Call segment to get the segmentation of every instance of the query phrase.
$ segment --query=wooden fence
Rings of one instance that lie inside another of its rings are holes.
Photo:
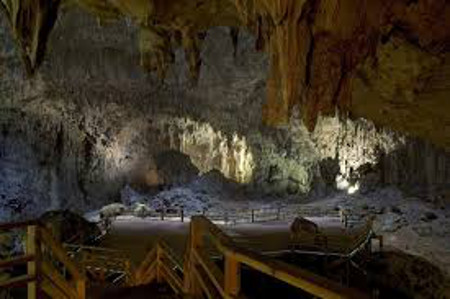
[[[204,210],[200,212],[188,213],[184,209],[180,208],[177,210],[172,209],[168,210],[164,209],[154,210],[150,211],[142,217],[131,211],[127,211],[118,216],[132,216],[155,220],[168,221],[179,221],[183,222],[191,217],[200,215],[205,216],[213,222],[228,225],[232,225],[246,223],[253,223],[275,221],[292,221],[297,217],[315,217],[324,216],[339,217],[339,211],[332,209],[320,209],[305,205],[293,204],[291,205],[285,205],[273,208],[246,208],[233,211],[229,210],[217,211]]]
[[[84,299],[86,295],[86,270],[94,278],[98,277],[96,269],[113,269],[126,275],[125,283],[132,286],[151,283],[155,281],[168,283],[177,294],[197,298],[201,297],[214,298],[233,298],[242,297],[241,286],[241,269],[243,265],[272,277],[320,298],[366,298],[365,295],[313,273],[267,257],[239,246],[215,224],[205,216],[192,216],[190,224],[190,229],[183,262],[163,241],[159,241],[136,269],[132,268],[129,259],[118,251],[101,248],[82,246],[67,246],[69,252],[58,242],[38,223],[25,223],[0,225],[0,232],[22,229],[26,231],[26,249],[24,255],[0,261],[0,269],[22,264],[26,264],[26,273],[20,276],[11,278],[0,283],[0,288],[19,286],[26,286],[28,290],[28,299],[39,298],[42,291],[51,298],[75,298]],[[224,259],[224,266],[220,268],[213,258],[219,256]]]
[[[5,269],[22,265],[26,265],[26,269],[23,274],[0,282],[0,288],[7,288],[27,286],[27,295],[29,299],[40,298],[42,292],[53,298],[74,298],[85,299],[85,276],[82,270],[70,259],[65,250],[59,242],[55,240],[52,236],[43,226],[36,222],[23,222],[21,223],[16,223],[0,225],[0,233],[5,234],[10,234],[18,230],[24,231],[25,241],[24,255],[11,257],[0,261],[0,269]]]
[[[150,283],[155,280],[166,280],[176,293],[198,298],[204,297],[211,298],[235,298],[242,297],[241,286],[241,266],[245,265],[256,271],[261,272],[320,298],[367,298],[365,295],[310,272],[238,247],[231,238],[205,216],[195,216],[191,219],[189,236],[185,254],[182,275],[174,270],[181,267],[178,261],[163,242],[159,242],[148,254],[146,258],[136,273],[135,284],[143,284]],[[211,257],[210,248],[211,244],[224,258],[224,269],[220,269]]]

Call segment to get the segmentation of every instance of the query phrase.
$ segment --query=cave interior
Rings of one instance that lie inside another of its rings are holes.
[[[355,226],[371,219],[374,233],[383,236],[383,252],[363,265],[364,283],[353,278],[344,283],[378,298],[450,298],[450,2],[444,0],[41,0],[0,0],[0,224],[38,219],[56,224],[54,232],[62,242],[81,227],[73,225],[78,217],[90,221],[103,221],[108,213],[116,220],[125,213],[121,222],[151,222],[149,215],[155,213],[160,217],[180,212],[187,219],[196,215],[216,216],[233,226],[244,218],[254,223],[255,211],[272,211],[276,217],[305,217],[320,224],[336,217]],[[10,239],[3,239],[0,230],[0,261],[11,249]],[[324,275],[316,259],[308,257],[300,264]],[[242,291],[255,281],[266,281],[248,273],[243,276]],[[295,265],[298,257],[278,257]],[[261,291],[254,298],[273,298]],[[108,239],[102,246],[115,246]]]

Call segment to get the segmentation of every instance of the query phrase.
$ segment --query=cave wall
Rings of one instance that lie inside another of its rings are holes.
[[[321,117],[311,137],[319,156],[319,163],[322,175],[322,179],[336,183],[336,188],[353,192],[367,193],[383,186],[396,186],[409,195],[418,196],[426,200],[442,204],[450,199],[448,193],[450,185],[450,155],[445,151],[434,146],[431,142],[409,136],[380,127],[375,126],[372,122],[362,119],[354,121],[347,119],[343,120],[336,117]]]
[[[313,130],[320,115],[329,116],[338,113],[342,117],[365,118],[386,127],[428,140],[448,150],[450,137],[449,120],[445,112],[449,107],[448,97],[450,90],[447,81],[450,44],[450,4],[445,0],[393,0],[189,0],[159,1],[124,0],[110,1],[96,0],[50,1],[36,4],[32,0],[16,1],[1,0],[0,10],[9,22],[11,33],[16,37],[16,43],[25,69],[30,76],[41,66],[48,51],[48,38],[60,16],[81,8],[95,16],[100,24],[109,24],[120,19],[135,28],[133,34],[137,37],[139,52],[127,57],[129,61],[121,61],[123,68],[131,61],[163,78],[171,76],[170,68],[177,63],[176,52],[181,50],[185,57],[185,68],[192,83],[198,82],[201,74],[203,43],[206,33],[210,28],[225,26],[233,28],[229,32],[233,47],[228,50],[236,54],[239,30],[249,30],[256,37],[253,41],[256,49],[267,53],[269,59],[266,100],[261,111],[264,123],[272,126],[287,125],[293,113],[298,113],[308,129]],[[83,30],[83,34],[92,36],[92,29],[75,27],[71,31]],[[108,30],[103,36],[103,40],[113,39],[115,34]],[[61,56],[65,57],[68,51],[61,51]],[[436,131],[435,126],[446,128]]]
[[[149,180],[155,168],[154,158],[161,152],[175,150],[187,154],[202,174],[215,169],[229,179],[240,183],[250,189],[262,188],[264,192],[278,195],[306,193],[311,187],[314,150],[303,128],[295,130],[266,128],[261,125],[261,107],[264,100],[267,56],[253,49],[254,39],[249,33],[241,32],[236,55],[231,51],[234,47],[229,28],[221,27],[208,31],[202,52],[203,62],[198,84],[193,86],[186,70],[186,60],[182,50],[176,51],[176,60],[165,81],[145,72],[135,63],[139,58],[137,28],[125,21],[103,27],[91,16],[80,11],[71,11],[60,17],[49,41],[48,53],[37,75],[27,79],[20,65],[20,59],[6,26],[2,27],[2,57],[4,61],[1,82],[1,128],[5,133],[0,144],[2,152],[2,201],[4,206],[12,205],[18,193],[33,199],[43,209],[54,207],[84,210],[97,207],[117,199],[124,184]],[[28,168],[30,177],[43,177],[27,182],[41,193],[30,194],[25,186],[16,182]],[[30,204],[29,211],[41,211]]]
[[[139,67],[139,28],[126,20],[104,25],[99,24],[95,18],[79,10],[71,10],[60,14],[49,40],[47,53],[37,74],[31,78],[26,78],[18,51],[5,24],[0,27],[0,58],[2,71],[0,81],[0,166],[1,206],[16,215],[21,208],[24,215],[34,215],[51,208],[93,209],[118,199],[124,185],[136,182],[160,183],[152,177],[155,173],[155,157],[162,152],[176,150],[189,156],[194,166],[202,173],[216,169],[229,179],[249,189],[273,196],[300,196],[312,191],[322,196],[338,188],[348,190],[357,186],[363,192],[389,183],[424,194],[446,189],[449,181],[448,155],[430,144],[376,126],[368,121],[343,119],[338,116],[321,118],[312,134],[307,130],[298,114],[292,116],[286,125],[274,128],[263,126],[264,104],[267,97],[268,55],[254,50],[255,36],[242,30],[234,41],[229,27],[210,28],[204,38],[201,54],[202,66],[199,71],[197,84],[192,84],[184,51],[180,48],[174,50],[174,61],[163,80]]]

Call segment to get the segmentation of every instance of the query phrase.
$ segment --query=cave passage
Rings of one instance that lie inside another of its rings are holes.
[[[170,0],[82,0],[66,1],[0,0],[0,298],[33,298],[43,292],[52,298],[140,298],[149,294],[174,297],[188,295],[231,298],[242,294],[250,298],[368,297],[379,298],[450,298],[450,4],[444,0],[425,1],[351,0]]]

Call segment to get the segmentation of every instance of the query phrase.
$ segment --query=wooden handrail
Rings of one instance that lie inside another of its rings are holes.
[[[218,292],[222,297],[226,297],[225,289],[222,284],[224,281],[224,275],[217,265],[216,265],[210,260],[205,252],[201,248],[193,249],[193,254],[197,263],[201,266],[207,275],[207,276]]]
[[[14,229],[22,229],[32,225],[40,225],[40,223],[36,220],[31,220],[27,221],[18,222],[4,223],[0,223],[0,231],[8,231]]]
[[[246,265],[255,270],[266,274],[318,297],[327,298],[365,298],[366,296],[308,271],[294,267],[288,264],[270,259],[254,252],[237,246],[232,239],[210,220],[204,216],[193,216],[191,220],[190,229],[183,268],[176,255],[164,241],[159,240],[131,276],[129,269],[129,260],[125,258],[121,252],[105,248],[66,245],[67,248],[75,248],[76,252],[80,251],[86,259],[85,252],[104,255],[98,262],[106,265],[114,255],[123,261],[124,274],[130,278],[130,283],[136,285],[149,283],[155,279],[159,281],[165,280],[176,293],[197,296],[204,294],[209,298],[235,298],[240,296],[240,273],[241,265]],[[34,299],[39,288],[45,291],[51,298],[59,298],[64,297],[78,299],[85,299],[85,274],[69,256],[63,245],[56,241],[47,230],[36,222],[28,222],[0,225],[0,231],[21,228],[27,228],[27,249],[24,256],[12,258],[0,262],[0,268],[8,267],[26,263],[28,267],[28,274],[0,283],[0,287],[28,284],[29,298]],[[209,239],[213,245],[224,258],[225,266],[223,271],[217,266],[211,258],[206,246],[205,238]],[[51,252],[51,258],[55,259],[66,268],[74,281],[68,281],[66,275],[61,274],[52,263],[44,259],[46,252]],[[349,236],[347,241],[352,244],[360,242],[362,233],[355,236]],[[183,278],[176,271],[176,267],[183,271]],[[371,229],[368,225],[362,230],[365,232]],[[329,242],[335,241],[331,237]],[[91,260],[85,260],[88,264]]]
[[[136,285],[149,283],[154,279],[165,279],[175,292],[180,294],[183,293],[183,280],[174,272],[173,267],[177,267],[182,268],[178,260],[170,248],[163,240],[159,240],[153,248],[149,251],[141,264],[135,272],[135,276],[133,284]]]
[[[0,283],[0,288],[9,288],[23,285],[27,285],[28,295],[28,299],[35,299],[40,291],[44,291],[52,298],[56,298],[85,299],[85,277],[69,257],[67,253],[60,243],[56,241],[50,233],[37,221],[25,221],[27,222],[10,223],[0,225],[0,231],[8,231],[18,229],[26,229],[26,246],[24,255],[0,261],[0,268],[10,267],[21,264],[27,264],[27,274],[18,277],[14,277]],[[72,277],[73,281],[68,281],[66,275],[61,274],[49,261],[45,260],[45,252],[49,252],[51,257],[64,266]],[[63,298],[60,294],[64,294]]]
[[[23,255],[25,256],[21,256],[5,260],[0,260],[0,268],[5,268],[17,265],[18,264],[23,264],[30,261],[34,260],[36,258],[35,255]]]
[[[16,277],[3,281],[0,282],[0,288],[9,288],[26,285],[28,283],[36,280],[36,276],[28,275],[24,275]]]
[[[56,241],[46,229],[42,227],[40,230],[41,232],[41,237],[44,242],[44,246],[49,248],[56,257],[57,257],[58,261],[62,262],[64,266],[68,269],[71,275],[77,280],[84,280],[85,278],[81,271],[73,261],[71,260],[66,251],[61,244]]]
[[[260,255],[248,250],[243,249],[234,244],[231,238],[224,233],[214,224],[210,220],[203,216],[195,216],[191,219],[192,233],[199,234],[210,237],[217,246],[218,250],[222,252],[226,259],[231,259],[235,262],[245,264],[250,267],[303,290],[313,295],[325,298],[365,298],[366,296],[354,290],[342,286],[328,279],[319,276],[309,271],[296,268],[284,263],[270,260]],[[219,292],[222,288],[222,283],[211,273],[207,274],[216,287]],[[194,248],[191,254],[196,255],[196,258],[205,261],[208,257],[199,256],[196,247],[202,244],[193,244]],[[237,294],[226,294],[222,297],[232,297]],[[209,267],[204,267],[205,272],[209,271]],[[225,277],[229,277],[228,273],[225,273]],[[237,282],[230,283],[237,285]]]

